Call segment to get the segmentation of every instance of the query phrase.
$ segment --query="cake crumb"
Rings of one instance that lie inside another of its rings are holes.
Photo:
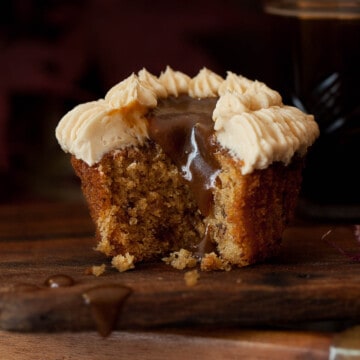
[[[184,275],[184,279],[187,286],[191,287],[196,285],[200,276],[198,271],[196,268],[195,270],[191,270],[186,272]]]
[[[94,275],[98,277],[104,273],[106,269],[106,265],[104,264],[97,266],[95,265],[90,267],[86,269],[85,270],[85,274],[88,275]]]
[[[135,268],[134,263],[134,256],[129,254],[129,253],[124,254],[126,255],[118,255],[112,258],[112,266],[116,268],[119,272],[124,272],[131,269]]]
[[[185,249],[181,249],[178,251],[176,251],[169,254],[169,257],[166,257],[162,259],[166,264],[170,265],[176,269],[181,270],[182,270],[186,268],[191,268],[196,266],[197,262],[196,258],[194,258],[192,252],[189,251]]]
[[[204,255],[201,261],[201,263],[200,267],[202,271],[206,271],[221,270],[229,271],[231,270],[231,266],[228,262],[224,260],[215,253],[211,252]]]

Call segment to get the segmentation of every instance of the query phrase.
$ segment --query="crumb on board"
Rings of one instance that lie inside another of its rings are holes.
[[[129,253],[124,254],[126,255],[118,255],[112,258],[112,266],[118,270],[120,272],[124,272],[131,269],[135,268],[134,263],[134,256],[129,254]]]
[[[93,275],[98,276],[102,275],[105,271],[106,269],[106,265],[104,264],[100,265],[96,265],[89,267],[85,269],[85,274],[88,275]]]
[[[99,266],[92,266],[92,274],[96,276],[100,276],[101,275],[105,272],[106,268],[106,266],[107,265],[103,264]]]
[[[162,260],[167,264],[177,269],[182,270],[186,268],[191,268],[196,266],[197,264],[197,259],[193,256],[192,252],[189,251],[185,249],[179,249],[181,250],[170,253],[168,257],[164,257]]]
[[[216,253],[212,252],[204,255],[201,261],[201,263],[200,267],[202,271],[206,271],[221,270],[230,271],[231,269],[231,265],[220,257],[216,254]]]
[[[192,270],[185,272],[184,277],[185,282],[187,286],[191,287],[196,285],[200,277],[199,273],[197,269],[193,269],[195,270]]]

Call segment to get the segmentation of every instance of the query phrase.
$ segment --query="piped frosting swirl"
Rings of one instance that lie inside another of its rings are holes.
[[[63,150],[74,155],[91,166],[100,161],[103,155],[110,151],[143,144],[149,136],[146,115],[150,109],[156,107],[158,99],[184,94],[196,98],[219,97],[213,112],[214,128],[217,141],[235,157],[241,160],[242,165],[241,170],[244,175],[250,173],[255,169],[263,169],[278,160],[288,165],[295,153],[303,156],[319,134],[319,129],[312,115],[308,115],[294,107],[283,105],[280,94],[258,81],[253,81],[229,71],[225,79],[204,67],[193,79],[179,71],[175,71],[169,67],[158,77],[143,69],[117,84],[108,91],[104,99],[79,105],[65,115],[60,121],[56,129],[56,137]]]
[[[219,86],[223,83],[224,79],[222,77],[204,67],[189,83],[189,95],[194,98],[199,98],[214,97],[218,96],[218,92]]]
[[[109,105],[111,107],[115,109],[119,109],[131,106],[132,105],[138,105],[142,106],[146,108],[151,108],[156,106],[157,102],[157,97],[156,88],[154,84],[147,81],[149,80],[141,81],[137,75],[131,74],[128,78],[124,80],[110,89],[105,96],[105,100]]]
[[[187,94],[188,92],[189,85],[191,78],[187,75],[179,71],[175,71],[169,66],[167,66],[164,72],[161,73],[159,77],[160,82],[164,85],[167,91],[169,96],[173,96],[177,97],[181,94]]]

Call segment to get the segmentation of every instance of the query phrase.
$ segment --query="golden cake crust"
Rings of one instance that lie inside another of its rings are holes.
[[[292,218],[294,213],[301,182],[301,176],[303,165],[303,159],[297,157],[287,166],[281,163],[274,163],[266,169],[258,170],[246,175],[241,174],[240,161],[233,158],[224,150],[217,157],[222,169],[218,179],[219,184],[215,189],[215,205],[214,218],[209,220],[212,225],[215,240],[222,258],[233,264],[243,266],[264,260],[276,254],[279,249],[282,234],[286,226]]]

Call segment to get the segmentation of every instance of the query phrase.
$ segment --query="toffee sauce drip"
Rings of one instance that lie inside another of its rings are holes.
[[[214,124],[212,118],[212,114],[216,104],[217,98],[210,98],[198,99],[192,98],[186,95],[181,95],[178,97],[169,97],[165,99],[159,99],[157,107],[148,115],[149,125],[149,135],[151,139],[160,145],[167,156],[169,156],[180,171],[184,179],[192,192],[201,213],[205,217],[211,214],[213,206],[213,191],[216,179],[221,167],[213,155],[217,148],[214,136]]]
[[[108,284],[106,285],[102,285],[89,289],[82,294],[84,302],[86,305],[90,306],[94,322],[95,321],[98,331],[101,336],[106,337],[116,328],[116,324],[121,310],[125,301],[132,291],[131,289],[125,286],[117,284]]]
[[[178,97],[169,97],[165,99],[159,99],[157,107],[148,115],[149,125],[149,137],[161,146],[166,155],[170,157],[173,162],[178,168],[184,180],[188,185],[202,215],[206,217],[213,213],[213,191],[220,168],[214,154],[219,149],[216,144],[212,114],[217,102],[217,97],[210,98],[196,99],[183,94]],[[209,229],[207,225],[204,236],[194,249],[196,257],[200,259],[205,253],[216,251],[215,245],[211,240]]]

